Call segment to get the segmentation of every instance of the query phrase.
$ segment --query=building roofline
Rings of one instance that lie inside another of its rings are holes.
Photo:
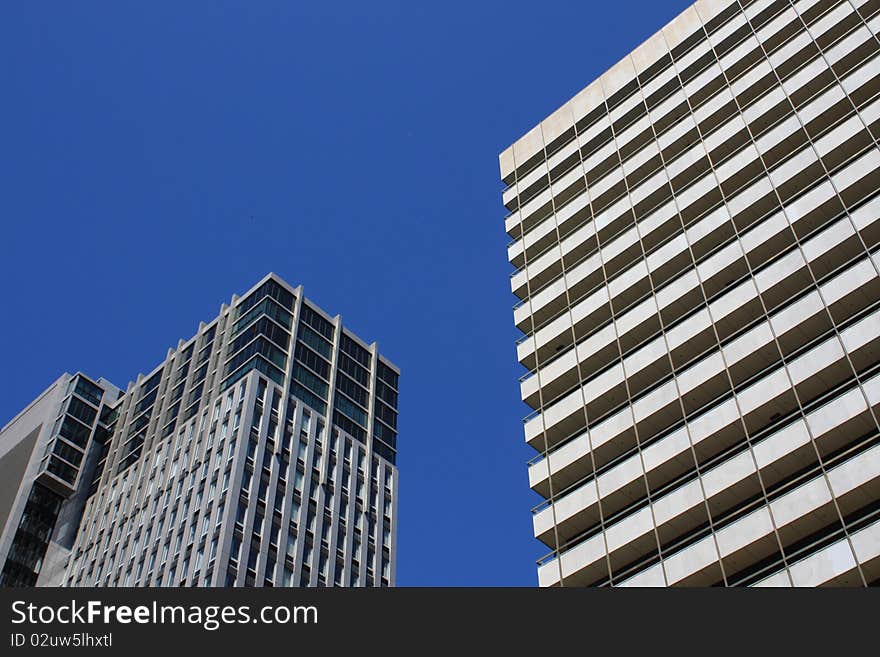
[[[659,39],[670,41],[669,48],[673,47],[693,33],[687,29],[691,23],[706,23],[733,4],[733,0],[698,0],[681,12],[662,27],[633,48],[580,91],[552,112],[505,149],[498,155],[502,180],[512,175],[516,168],[543,148],[545,141],[550,142],[558,136],[560,125],[570,126],[575,124],[597,106],[599,102],[592,96],[603,96],[603,88],[611,87],[613,93],[623,86],[618,82],[622,75],[629,78],[628,74],[646,70],[660,59],[665,50],[652,57],[651,51],[655,41]]]
[[[224,307],[233,308],[242,299],[246,298],[269,280],[281,285],[284,289],[308,303],[309,307],[316,311],[328,321],[335,322],[341,315],[332,316],[305,296],[302,285],[294,287],[275,272],[270,271],[246,291],[241,294],[233,294],[228,305],[221,303],[220,315],[224,311]],[[194,335],[185,340],[181,340],[177,347],[171,347],[175,351],[185,349],[203,333],[205,329],[214,324],[218,317],[214,317],[209,323],[201,322],[199,328]],[[159,371],[167,363],[168,356],[147,373],[139,373],[131,383],[135,384],[140,380],[149,378]],[[353,339],[366,349],[369,349],[378,342],[374,342],[370,345],[340,322],[343,332],[349,337]],[[400,370],[391,360],[379,353],[377,345],[377,353],[381,361],[399,374]],[[122,393],[128,393],[127,387]]]
[[[44,390],[23,409],[12,418],[0,429],[0,433],[3,433],[24,416],[46,396],[56,388],[64,377],[72,378],[74,376],[67,372],[65,372],[60,375]]]

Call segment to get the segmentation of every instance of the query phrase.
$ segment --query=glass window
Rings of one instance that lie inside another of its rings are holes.
[[[97,410],[79,399],[75,397],[71,397],[67,409],[67,413],[75,417],[90,426],[93,424],[97,416]]]
[[[103,396],[103,390],[99,387],[80,376],[77,380],[74,392],[89,402],[95,405],[99,405]]]
[[[333,341],[334,329],[333,324],[322,317],[307,304],[303,303],[301,310],[301,320],[316,330],[323,337],[330,341]]]

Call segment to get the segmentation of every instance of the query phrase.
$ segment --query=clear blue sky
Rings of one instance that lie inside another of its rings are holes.
[[[526,462],[533,454],[523,443],[517,361],[497,154],[687,6],[682,0],[627,2],[267,2],[8,2],[0,6],[0,208],[3,224],[0,264],[4,308],[0,342],[0,425],[5,423],[64,370],[105,377],[121,386],[164,359],[167,350],[218,313],[220,304],[274,270],[330,313],[341,313],[346,325],[401,366],[399,463],[401,478],[398,584],[403,585],[534,585],[535,561],[545,550],[532,537],[529,509],[539,500],[528,488]]]

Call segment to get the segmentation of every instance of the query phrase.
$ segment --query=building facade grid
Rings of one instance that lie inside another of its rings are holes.
[[[40,513],[39,541],[28,530],[37,514],[14,509],[3,542],[17,521],[22,539],[0,555],[11,570],[5,585],[129,586],[393,586],[395,581],[398,476],[396,467],[398,371],[394,365],[343,327],[340,316],[330,317],[272,273],[245,294],[222,306],[218,319],[200,326],[196,336],[179,344],[154,371],[130,384],[124,393],[107,384],[108,394],[80,375],[63,377],[50,390],[96,388],[86,407],[91,425],[84,434],[73,466],[59,457],[72,455],[62,422],[44,422],[41,409],[31,411],[23,428],[46,426],[47,446],[36,476],[24,475],[16,507],[21,507],[30,490],[53,503]],[[68,410],[75,396],[65,398],[60,411]]]
[[[527,373],[521,380],[523,400],[536,410],[525,421],[526,441],[540,453],[529,466],[531,486],[546,500],[534,509],[535,535],[554,551],[538,563],[542,585],[874,583],[878,578],[876,501],[878,369],[877,332],[880,327],[878,262],[880,71],[877,2],[758,2],[698,2],[501,155],[511,259],[516,324],[525,334],[516,347]],[[825,580],[815,573],[835,558],[849,566]],[[839,483],[853,472],[865,479],[850,492]],[[779,507],[805,505],[802,516],[788,517]],[[735,545],[750,530],[756,540]]]

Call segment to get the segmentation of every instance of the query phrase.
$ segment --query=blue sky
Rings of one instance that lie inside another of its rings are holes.
[[[497,155],[506,147],[687,6],[680,0],[629,2],[258,2],[4,2],[0,8],[0,208],[3,224],[0,277],[6,310],[0,331],[0,425],[6,422],[64,370],[105,377],[121,386],[161,362],[169,348],[217,314],[220,305],[273,270],[370,342],[402,368],[399,429],[401,483],[398,580],[400,585],[535,585],[535,559],[546,551],[531,535],[530,509],[538,500],[528,487],[521,419],[529,410],[520,402],[509,277]]]

